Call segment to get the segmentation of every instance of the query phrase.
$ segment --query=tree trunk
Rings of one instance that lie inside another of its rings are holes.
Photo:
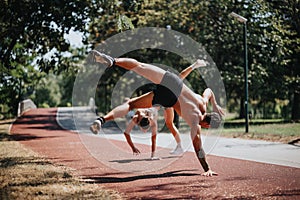
[[[300,118],[300,92],[296,91],[294,92],[294,96],[292,108],[292,117],[291,115],[292,120],[299,120]]]

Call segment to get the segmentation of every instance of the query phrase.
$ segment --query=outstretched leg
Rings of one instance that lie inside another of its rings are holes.
[[[116,58],[115,61],[115,65],[135,72],[140,75],[156,84],[162,83],[161,82],[161,81],[166,71],[156,66],[149,64],[138,62],[137,60],[129,58]]]
[[[164,111],[164,116],[166,125],[169,129],[174,137],[177,143],[178,143],[182,142],[180,141],[179,132],[177,128],[176,127],[173,122],[174,116],[174,112],[173,108],[166,108]]]
[[[148,92],[150,93],[147,93],[138,97],[131,99],[123,104],[116,107],[108,113],[105,116],[101,117],[94,121],[90,128],[90,129],[94,134],[98,134],[100,130],[102,125],[106,122],[114,119],[124,117],[130,110],[138,108],[148,108],[152,107],[153,92]]]
[[[156,84],[160,83],[166,71],[156,66],[149,64],[138,62],[137,60],[130,58],[113,58],[105,54],[99,52],[93,49],[91,53],[93,57],[93,61],[107,65],[109,67],[113,66],[117,66],[129,70],[133,71],[151,81]]]
[[[129,100],[123,104],[116,107],[108,113],[103,117],[105,121],[108,121],[123,117],[131,110],[141,108],[148,108],[152,107],[153,92],[149,92],[138,97],[133,98]]]

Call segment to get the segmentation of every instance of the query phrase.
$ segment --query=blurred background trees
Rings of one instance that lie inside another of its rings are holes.
[[[203,45],[216,63],[223,79],[227,97],[227,110],[240,118],[244,117],[243,101],[244,82],[243,75],[244,66],[243,55],[243,26],[228,16],[233,11],[247,18],[248,22],[249,85],[250,110],[255,118],[273,118],[300,119],[300,90],[299,86],[300,64],[300,24],[299,19],[300,0],[294,0],[222,0],[216,1],[182,0],[153,0],[149,1],[141,0],[114,1],[76,0],[49,1],[37,0],[30,1],[22,0],[1,0],[0,9],[1,13],[0,54],[1,59],[0,68],[0,93],[2,113],[10,113],[12,117],[16,114],[18,102],[23,99],[30,97],[39,106],[64,106],[71,105],[73,84],[77,73],[89,51],[98,44],[119,32],[141,27],[157,27],[164,28],[168,27],[187,35]],[[145,49],[125,55],[147,62],[164,64],[173,67],[179,71],[188,65],[183,59],[169,52]],[[104,102],[110,102],[110,94],[119,77],[126,72],[121,69],[107,71],[107,80],[104,76],[98,83],[97,103],[99,111],[106,112],[110,107]],[[193,73],[187,78],[195,91],[201,94],[206,86],[197,73]],[[78,46],[71,45],[66,35],[71,31],[78,31],[82,36],[82,45]]]

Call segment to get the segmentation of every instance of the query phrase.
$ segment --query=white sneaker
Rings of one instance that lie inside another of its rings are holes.
[[[193,70],[194,69],[201,67],[204,67],[208,64],[203,60],[197,59],[197,60],[192,66]]]
[[[149,158],[152,160],[160,160],[160,158],[158,157],[154,157],[156,156]]]
[[[91,52],[93,59],[94,62],[96,62],[104,64],[108,66],[109,67],[111,67],[114,63],[114,59],[112,57],[105,54],[101,53],[100,52],[96,50],[92,50]]]
[[[97,119],[97,121],[96,119],[90,127],[91,132],[94,134],[98,134],[100,131],[102,125],[101,121]]]
[[[174,150],[169,153],[173,155],[178,155],[183,154],[184,151],[183,150],[181,146],[179,145],[177,145],[177,146]]]

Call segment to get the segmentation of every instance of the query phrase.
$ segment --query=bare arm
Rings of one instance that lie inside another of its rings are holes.
[[[222,116],[226,115],[225,114],[221,107],[217,104],[217,102],[215,98],[215,96],[213,92],[210,88],[208,88],[204,91],[203,95],[203,99],[204,98],[212,104],[213,110],[213,111],[218,113]]]
[[[156,144],[157,128],[157,121],[156,118],[153,122],[151,129],[152,129],[152,135],[151,139],[152,145],[151,158],[154,158],[155,156]]]
[[[133,154],[140,154],[140,153],[139,149],[136,148],[133,143],[131,139],[130,133],[133,128],[135,125],[135,123],[133,119],[132,119],[126,128],[125,133],[124,131],[124,135],[125,137],[127,142],[131,148],[133,152]]]
[[[221,116],[224,116],[225,114],[221,107],[217,104],[214,93],[213,92],[210,88],[207,88],[204,92],[202,96],[206,99],[207,103],[210,102],[211,102],[214,112],[218,112]],[[182,71],[181,72],[179,76],[182,80],[186,78],[195,68],[203,67],[207,65],[206,64],[204,60],[200,60],[198,59],[195,63],[186,68]]]
[[[201,132],[201,126],[195,123],[196,124],[192,127],[191,128],[191,133],[194,149],[197,157],[201,165],[205,172],[200,175],[207,176],[219,175],[217,173],[212,171],[209,166],[206,160],[206,156],[202,146],[202,142],[200,134]]]
[[[194,122],[191,128],[191,135],[194,149],[198,159],[205,172],[207,172],[209,169],[209,167],[206,161],[205,154],[202,147],[202,143],[200,135],[201,131],[201,126],[199,124],[195,123]]]

